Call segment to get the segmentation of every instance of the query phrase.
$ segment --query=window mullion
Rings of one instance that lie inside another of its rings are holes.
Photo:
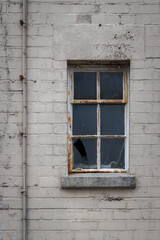
[[[97,140],[97,168],[100,169],[100,105],[98,102],[97,107],[97,137],[98,135]],[[98,70],[97,75],[97,100],[100,100],[100,74]]]

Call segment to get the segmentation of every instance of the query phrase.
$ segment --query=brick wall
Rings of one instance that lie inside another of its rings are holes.
[[[28,38],[27,42],[28,60],[28,224],[29,240],[98,240],[135,240],[139,239],[146,240],[159,240],[160,228],[160,163],[159,159],[160,155],[159,145],[160,141],[160,50],[160,0],[130,0],[126,1],[92,0],[29,0]],[[136,174],[137,186],[135,190],[113,189],[62,190],[60,181],[62,176],[67,173],[67,59],[74,60],[130,60],[130,173]],[[0,101],[0,149],[1,153],[0,162],[0,239],[6,240],[17,239],[22,240],[22,198],[21,194],[22,180],[22,137],[20,133],[22,126],[22,83],[19,79],[22,69],[21,63],[22,49],[22,28],[18,21],[22,18],[22,0],[11,1],[1,0],[0,5]]]
[[[14,4],[9,1],[5,1],[1,0],[0,3],[0,239],[21,239],[21,235],[22,225],[21,221],[22,215],[22,201],[21,197],[22,175],[22,138],[20,134],[20,131],[22,127],[22,84],[19,78],[21,71],[22,40],[22,30],[18,21],[22,18],[22,10],[20,1]]]

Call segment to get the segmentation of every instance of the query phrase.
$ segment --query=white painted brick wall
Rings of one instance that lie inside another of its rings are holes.
[[[29,0],[28,37],[27,41],[28,61],[28,209],[28,240],[120,240],[159,240],[160,230],[160,182],[159,178],[160,172],[160,147],[160,109],[159,105],[160,97],[160,0],[129,0],[123,1],[115,0],[111,1],[107,0]],[[82,190],[61,190],[60,178],[67,173],[67,59],[92,60],[121,60],[130,59],[130,172],[136,174],[137,186],[135,190],[92,189]],[[0,240],[22,239],[22,198],[21,194],[22,180],[22,139],[20,132],[22,125],[22,84],[19,79],[22,69],[22,29],[18,21],[22,18],[22,0],[11,1],[7,0],[1,0],[0,5],[0,110],[0,205]],[[120,201],[115,200],[118,196]]]

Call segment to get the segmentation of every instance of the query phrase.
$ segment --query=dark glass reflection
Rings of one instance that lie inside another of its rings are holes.
[[[97,131],[97,105],[87,104],[76,104],[74,105],[73,106],[73,120],[74,118],[73,125],[73,134],[76,135],[96,135]]]
[[[89,139],[75,138],[77,139],[72,139],[73,147],[73,169],[96,169],[97,167],[97,162],[96,164],[97,158],[97,140],[95,139]]]
[[[101,72],[100,75],[100,98],[103,99],[123,99],[123,72]]]
[[[124,105],[112,104],[104,104],[100,106],[101,120],[101,135],[124,135]]]
[[[96,72],[74,72],[74,99],[96,99],[96,91],[97,93],[96,84]]]
[[[125,153],[125,140],[123,139],[117,138],[113,138],[115,139],[101,139],[101,168],[117,168],[124,169],[125,167],[125,163],[124,159]]]

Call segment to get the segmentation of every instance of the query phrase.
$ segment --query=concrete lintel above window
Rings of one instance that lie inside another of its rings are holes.
[[[62,188],[135,188],[136,186],[136,179],[135,175],[125,174],[97,174],[91,173],[93,174],[84,174],[67,176],[63,176],[62,179]]]

